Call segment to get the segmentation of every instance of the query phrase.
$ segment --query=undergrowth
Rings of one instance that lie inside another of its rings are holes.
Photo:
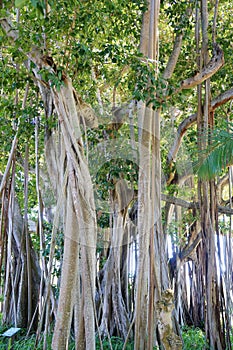
[[[204,333],[201,329],[192,327],[183,327],[182,330],[183,346],[183,350],[209,350]],[[43,350],[43,341],[44,343],[43,335],[36,347],[35,344],[36,338],[35,334],[26,337],[26,333],[23,329],[20,334],[17,336],[17,340],[14,341],[14,350],[32,350],[34,349],[39,350]],[[110,350],[111,348],[114,350],[122,350],[124,345],[123,340],[117,337],[111,337],[111,347],[110,344],[109,339],[102,339],[102,347],[98,338],[96,341],[96,350]],[[0,350],[8,349],[8,339],[0,336]],[[47,350],[51,350],[52,334],[51,334],[46,337]],[[124,350],[133,350],[134,347],[133,342],[128,342]],[[74,341],[71,341],[69,345],[69,350],[75,350],[75,346]],[[7,329],[0,326],[0,335]]]

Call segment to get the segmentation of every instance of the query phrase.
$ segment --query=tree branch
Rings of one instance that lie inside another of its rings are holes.
[[[18,38],[18,32],[17,30],[13,28],[13,25],[9,19],[5,18],[0,18],[0,21],[2,28],[8,37],[14,40],[15,42]]]
[[[2,175],[0,174],[1,179],[0,186],[0,198],[1,196],[3,191],[6,185],[7,179],[9,175],[12,164],[13,158],[15,154],[16,149],[18,141],[18,130],[16,134],[14,137],[11,148],[10,155],[9,155],[7,163],[4,174]]]
[[[171,78],[178,60],[179,55],[181,50],[183,35],[181,34],[177,34],[175,40],[173,48],[173,50],[170,56],[166,67],[163,76],[163,78],[166,80],[170,78]]]
[[[196,121],[197,119],[197,115],[196,113],[191,115],[182,121],[178,127],[176,137],[173,144],[168,153],[167,160],[168,164],[175,160],[183,138],[185,134],[189,127],[193,125]],[[211,101],[211,106],[210,110],[213,111],[220,106],[224,104],[233,99],[233,88],[232,88],[228,90],[219,95]]]
[[[168,154],[167,159],[167,160],[169,164],[176,159],[176,156],[180,147],[180,145],[184,135],[189,127],[195,123],[197,119],[197,114],[195,113],[184,119],[180,124],[177,130],[177,132],[176,137],[172,146]]]
[[[183,260],[188,257],[190,256],[190,255],[196,248],[200,242],[202,238],[202,235],[199,233],[196,237],[192,243],[183,249],[182,250],[179,255],[179,257],[182,261]]]
[[[223,52],[216,42],[213,46],[213,56],[207,65],[198,73],[194,76],[190,78],[186,79],[182,81],[179,88],[175,91],[176,93],[181,91],[184,89],[189,89],[194,87],[200,84],[215,74],[224,64],[224,56]]]
[[[166,202],[169,203],[180,206],[187,209],[200,209],[200,206],[198,202],[188,202],[182,199],[170,196],[163,194],[161,194],[161,200]],[[222,206],[218,205],[217,207],[218,211],[218,213],[223,214],[229,215],[233,215],[233,209],[232,209],[229,207]]]
[[[197,203],[192,202],[188,202],[184,200],[179,198],[166,195],[165,194],[161,194],[161,200],[171,204],[177,205],[187,209],[190,209],[199,208],[199,204]]]
[[[44,55],[43,54],[42,50],[35,46],[30,50],[32,51],[28,52],[24,52],[24,50],[20,47],[17,49],[31,60],[39,69],[43,68],[47,68],[50,72],[55,73],[54,67],[55,67],[54,63],[51,58]],[[19,38],[18,32],[14,27],[14,26],[10,20],[11,19],[5,18],[0,18],[0,23],[6,35],[14,41],[15,41]]]
[[[224,92],[218,96],[214,99],[212,100],[211,105],[211,109],[209,110],[213,111],[218,107],[233,99],[233,88],[230,89]]]

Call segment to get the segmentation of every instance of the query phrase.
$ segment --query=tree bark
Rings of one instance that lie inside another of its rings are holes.
[[[135,314],[135,340],[134,349],[137,350],[147,349],[152,350],[155,345],[159,344],[161,349],[181,349],[181,343],[173,330],[172,323],[173,293],[169,288],[169,282],[167,266],[164,260],[165,256],[165,252],[164,239],[162,233],[160,200],[161,202],[161,171],[160,148],[160,110],[153,111],[151,105],[147,108],[141,104],[138,117],[141,128],[139,135],[140,139],[139,154],[139,179],[138,202],[138,259],[136,289]],[[160,7],[160,2],[152,0],[148,2],[149,7],[148,11],[144,15],[140,48],[142,53],[154,63],[155,71],[157,75],[158,43],[158,23]],[[170,307],[165,308],[163,303],[166,298]],[[168,339],[172,339],[171,344]]]

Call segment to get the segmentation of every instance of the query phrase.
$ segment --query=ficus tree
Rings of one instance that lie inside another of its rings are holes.
[[[210,203],[216,203],[214,184],[197,180],[190,168],[190,148],[198,149],[202,157],[206,143],[201,137],[210,124],[212,130],[222,117],[221,108],[228,108],[233,95],[228,66],[231,62],[229,2],[221,4],[204,1],[131,1],[78,1],[16,0],[15,3],[1,0],[1,121],[1,170],[3,174],[1,185],[3,229],[0,236],[7,245],[0,246],[7,262],[6,281],[10,285],[10,256],[17,258],[19,253],[14,249],[14,220],[12,200],[19,202],[24,229],[21,263],[26,261],[21,285],[27,295],[28,318],[23,324],[30,329],[39,316],[37,341],[44,329],[44,348],[46,348],[46,335],[54,320],[53,349],[68,349],[70,334],[75,338],[77,349],[95,349],[95,337],[108,337],[111,347],[111,336],[121,336],[125,341],[126,348],[128,338],[134,338],[134,349],[153,349],[154,345],[166,350],[182,347],[177,321],[201,326],[198,322],[206,322],[206,333],[211,345],[223,349],[229,316],[221,305],[221,316],[216,313],[220,300],[226,300],[215,282],[218,277],[213,234],[218,210],[231,212],[218,203],[213,208]],[[64,236],[61,261],[62,271],[55,283],[59,291],[59,300],[55,293],[53,272],[59,232]],[[169,277],[166,243],[172,223],[172,241],[175,265],[171,265]],[[37,213],[37,236],[28,231],[28,219],[33,206]],[[51,182],[54,211],[49,210],[43,189],[44,184]],[[6,299],[13,316],[17,315],[16,298],[20,304],[21,296],[15,292],[13,300],[9,296],[10,286]],[[49,256],[43,253],[48,238],[45,226],[45,220],[53,222]],[[38,241],[41,267],[35,276],[32,262]],[[37,301],[32,287],[34,275],[40,282]],[[212,150],[219,147],[210,138],[207,143]],[[6,240],[6,232],[13,233],[12,240]],[[187,283],[187,269],[193,272]],[[16,264],[15,272],[18,277],[20,264]],[[223,283],[230,285],[228,273]],[[225,303],[230,311],[230,295]],[[229,154],[221,158],[227,163]],[[210,157],[205,160],[212,167]],[[217,165],[212,154],[212,164]],[[224,20],[219,21],[218,12]],[[23,259],[25,250],[27,259]]]

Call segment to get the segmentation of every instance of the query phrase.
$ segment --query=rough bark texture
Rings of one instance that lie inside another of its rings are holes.
[[[113,226],[110,235],[111,239],[108,257],[103,269],[99,274],[101,277],[100,289],[98,292],[98,299],[102,299],[100,306],[100,310],[102,314],[100,328],[100,332],[105,338],[108,334],[111,336],[118,336],[126,340],[129,331],[131,311],[131,305],[129,308],[128,293],[128,280],[129,278],[127,266],[129,262],[128,252],[130,243],[130,232],[127,211],[129,205],[132,199],[133,191],[128,187],[127,182],[123,179],[121,179],[116,182],[112,200],[113,206]]]
[[[84,303],[83,312],[85,335],[85,344],[86,348],[95,349],[95,327],[94,304],[95,287],[96,265],[95,261],[96,233],[96,224],[95,209],[92,185],[87,165],[83,156],[81,134],[75,99],[71,82],[66,80],[65,86],[61,88],[60,92],[53,91],[53,99],[60,122],[61,126],[61,131],[64,144],[65,157],[68,174],[67,191],[70,193],[66,200],[67,210],[74,210],[76,221],[72,231],[68,230],[64,230],[65,240],[63,270],[63,274],[64,278],[73,278],[74,282],[71,286],[69,291],[70,299],[68,304],[69,312],[69,317],[65,311],[63,289],[69,288],[65,282],[61,288],[58,309],[60,314],[65,312],[66,316],[66,326],[68,330],[73,311],[73,307],[71,298],[74,294],[71,287],[76,285],[80,273],[82,280],[82,293],[85,293],[85,298],[82,299]],[[53,349],[64,349],[64,341],[61,332],[61,323],[56,323],[54,332],[53,345]],[[79,253],[79,245],[81,245],[81,268],[79,273],[77,268]],[[74,258],[71,261],[69,250],[72,249]],[[68,243],[73,241],[73,245]],[[76,277],[72,276],[74,272]]]
[[[14,194],[14,187],[12,183],[9,188],[7,182],[5,182],[5,190],[8,188],[1,200],[2,208],[2,223],[4,232],[5,230],[4,241],[1,246],[1,256],[6,262],[5,270],[4,291],[1,293],[4,294],[3,313],[3,322],[7,324],[13,324],[19,327],[28,327],[34,315],[32,327],[36,330],[38,319],[38,315],[37,311],[40,282],[40,273],[41,273],[37,254],[33,249],[29,238],[30,245],[29,250],[30,258],[31,262],[30,271],[27,267],[26,250],[26,242],[24,230],[24,222],[17,199]],[[27,273],[30,273],[32,277],[32,284],[28,285]],[[28,320],[28,305],[30,300],[31,309],[31,316]],[[30,286],[30,293],[27,291]],[[28,295],[30,295],[30,299],[28,301]],[[7,192],[9,196],[5,196]]]
[[[168,292],[172,305],[172,293],[169,289],[169,284],[168,273],[164,259],[165,253],[164,239],[162,235],[161,218],[161,209],[160,205],[161,197],[161,171],[160,148],[160,110],[154,112],[151,107],[146,108],[140,104],[139,119],[141,130],[140,135],[140,155],[138,203],[138,257],[135,312],[135,350],[144,349],[151,349],[157,344],[163,349],[181,349],[181,343],[178,336],[175,335],[172,325],[172,306],[165,308],[163,304],[163,298]],[[145,13],[144,18],[141,39],[141,52],[153,62],[155,62],[155,72],[158,52],[158,21],[160,6],[159,1],[150,0],[148,12]]]
[[[199,196],[201,211],[201,223],[202,229],[203,249],[202,270],[205,277],[205,284],[203,289],[205,290],[206,306],[205,321],[206,335],[211,348],[218,350],[225,349],[224,336],[220,325],[221,323],[219,309],[220,311],[219,289],[216,282],[217,281],[215,237],[216,223],[216,199],[215,186],[212,179],[210,182],[204,181],[199,182]],[[200,107],[200,102],[199,103],[198,132],[201,134],[204,130],[208,131],[208,127],[213,128],[214,126],[213,116],[210,112],[211,101],[210,84],[209,78],[205,83],[204,105]],[[210,66],[213,64],[211,59],[209,62],[208,51],[208,14],[207,1],[203,0],[201,2],[202,45],[203,63],[206,66]],[[200,148],[203,149],[206,147],[205,141],[201,140],[200,143]],[[201,99],[201,91],[199,91],[199,102]],[[220,51],[217,55],[221,56]],[[218,47],[216,52],[218,52]]]
[[[194,76],[190,78],[184,80],[181,84],[180,90],[192,88],[200,84],[208,79],[212,76],[223,66],[224,62],[224,57],[223,52],[219,46],[215,43],[214,45],[213,43],[213,56],[211,60],[206,64],[201,71]]]

